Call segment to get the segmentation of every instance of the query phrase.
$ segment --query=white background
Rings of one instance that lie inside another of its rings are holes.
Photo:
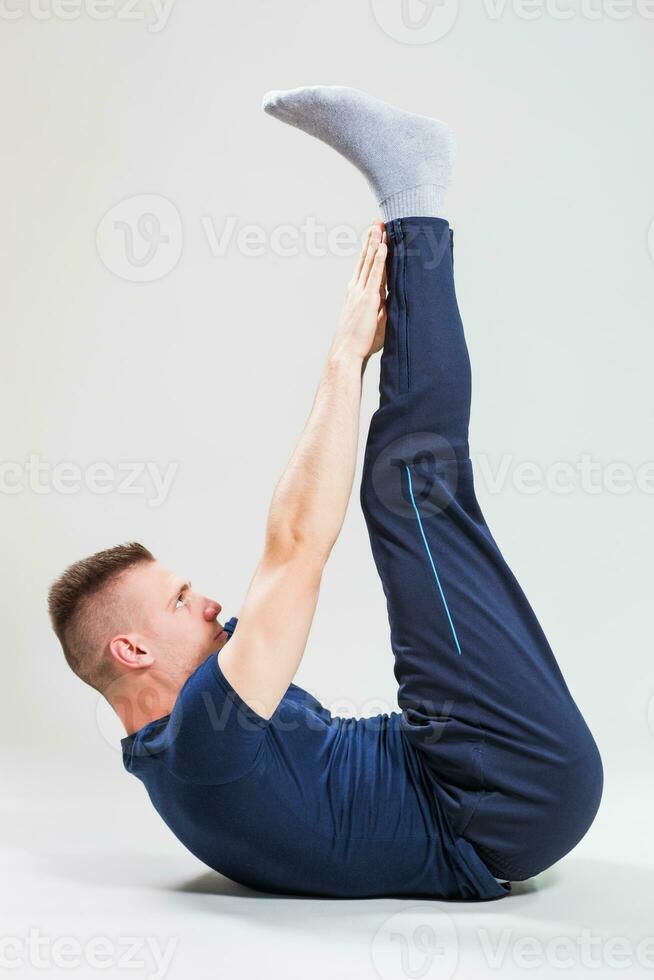
[[[474,389],[471,440],[478,495],[491,528],[542,622],[568,683],[603,752],[606,781],[603,807],[588,836],[570,857],[519,895],[486,908],[417,902],[419,920],[435,908],[451,916],[458,928],[460,977],[491,971],[474,930],[489,922],[518,936],[578,936],[585,925],[603,937],[640,939],[654,933],[646,908],[651,900],[654,726],[651,625],[653,476],[636,486],[637,469],[652,461],[652,340],[654,135],[651,123],[654,10],[628,3],[501,4],[472,0],[464,7],[409,5],[426,27],[401,27],[400,0],[219,3],[177,0],[163,23],[148,3],[130,13],[116,0],[105,21],[69,0],[68,21],[47,1],[7,0],[0,12],[2,341],[2,546],[4,857],[11,882],[2,934],[23,937],[30,926],[61,936],[176,936],[179,942],[168,976],[378,976],[409,976],[392,942],[372,938],[389,916],[408,905],[399,901],[347,903],[262,898],[211,874],[181,849],[150,808],[141,786],[122,771],[115,730],[94,695],[69,672],[46,617],[46,588],[67,564],[101,548],[134,538],[223,604],[225,617],[236,613],[260,552],[269,497],[309,412],[354,255],[311,254],[302,227],[308,218],[327,230],[345,224],[360,234],[378,212],[363,178],[332,150],[260,112],[265,90],[306,84],[352,84],[407,109],[446,120],[458,134],[459,155],[446,213],[455,230],[457,288],[473,363]],[[330,560],[307,653],[296,679],[336,712],[362,715],[397,709],[385,607],[357,498],[357,483],[343,531]],[[139,195],[155,195],[180,216],[169,228],[174,265],[167,274],[145,283],[98,228],[109,209]],[[153,492],[62,493],[53,484],[8,493],[31,454],[49,466],[140,463],[177,467],[164,503],[152,507]],[[577,474],[564,494],[548,487],[527,494],[516,476],[522,463],[578,465],[584,455],[598,464],[592,493]],[[220,237],[230,221],[271,233],[285,225],[297,230],[295,254],[283,256],[270,242],[254,257],[233,238],[223,255],[213,255],[206,224]],[[377,393],[377,362],[372,361],[365,381],[361,449]],[[576,972],[610,975],[606,952],[595,970],[576,959]],[[610,466],[627,464],[626,491],[618,493]],[[524,975],[509,951],[502,972]],[[634,955],[628,977],[647,972]],[[561,973],[546,957],[540,975]],[[487,476],[508,466],[500,487]]]

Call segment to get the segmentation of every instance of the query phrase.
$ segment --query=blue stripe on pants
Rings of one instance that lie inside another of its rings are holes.
[[[458,638],[447,603],[430,548],[424,530],[419,510],[415,501],[412,484],[410,469],[406,466],[406,470],[411,501],[416,517],[431,568],[436,582],[437,588],[444,606],[458,655],[461,655],[461,650]]]

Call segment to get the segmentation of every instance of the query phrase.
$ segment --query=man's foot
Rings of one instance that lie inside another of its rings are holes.
[[[451,130],[439,120],[403,111],[359,90],[341,86],[312,86],[265,93],[262,106],[265,112],[318,138],[342,154],[363,173],[376,196],[385,221],[411,215],[442,216],[445,196],[453,165],[456,149],[455,139]]]

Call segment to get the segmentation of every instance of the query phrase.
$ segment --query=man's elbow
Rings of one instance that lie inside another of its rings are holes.
[[[308,530],[295,526],[267,528],[264,556],[264,562],[269,565],[285,565],[291,563],[299,565],[306,569],[307,575],[317,575],[319,579],[332,550],[319,537]]]

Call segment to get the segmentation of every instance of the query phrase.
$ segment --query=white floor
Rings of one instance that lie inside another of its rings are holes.
[[[568,858],[533,881],[515,886],[511,898],[480,904],[383,899],[359,901],[312,900],[260,895],[207,870],[178,844],[151,809],[139,784],[116,767],[103,765],[81,784],[72,759],[52,759],[47,766],[13,760],[7,767],[15,795],[5,792],[2,804],[2,927],[0,931],[0,970],[19,977],[43,976],[162,978],[286,978],[447,978],[551,976],[644,977],[654,974],[654,858],[651,840],[652,814],[639,804],[639,780],[627,776],[606,788],[603,806],[591,833]]]

